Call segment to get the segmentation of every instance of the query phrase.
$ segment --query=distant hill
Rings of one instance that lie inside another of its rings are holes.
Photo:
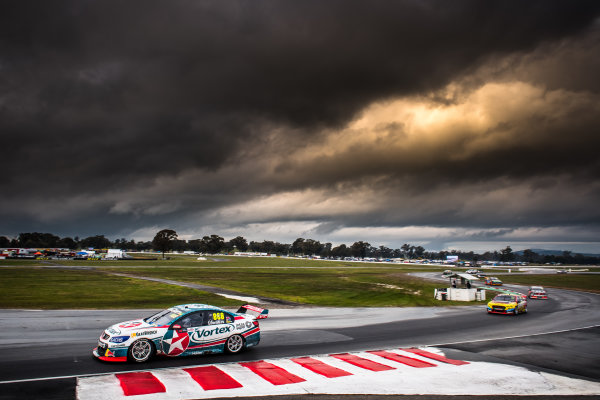
[[[535,249],[529,249],[532,251],[540,255],[561,256],[563,255],[563,250],[557,250]],[[600,257],[600,254],[586,253],[580,253],[572,251],[571,254],[573,255],[578,254],[582,254],[583,256],[592,257]],[[516,254],[521,255],[523,254],[523,250],[513,252]]]

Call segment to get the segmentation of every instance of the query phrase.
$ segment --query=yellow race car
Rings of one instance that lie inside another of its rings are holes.
[[[487,306],[487,312],[491,314],[491,313],[502,314],[510,314],[517,315],[520,313],[527,313],[527,301],[524,296],[513,294],[499,294],[490,301]]]
[[[495,277],[489,277],[485,278],[485,284],[491,286],[501,286],[503,285],[502,281]]]

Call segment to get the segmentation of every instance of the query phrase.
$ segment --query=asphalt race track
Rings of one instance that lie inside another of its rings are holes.
[[[342,309],[326,308],[272,309],[269,319],[261,322],[262,338],[260,345],[239,355],[200,356],[177,359],[157,358],[145,365],[103,363],[93,359],[91,352],[102,330],[114,323],[150,314],[149,310],[89,311],[40,311],[0,310],[0,399],[33,398],[75,398],[75,377],[144,369],[153,370],[186,366],[245,361],[417,346],[433,346],[444,349],[446,354],[465,360],[510,363],[532,369],[600,382],[600,295],[566,290],[548,289],[549,300],[529,300],[529,313],[517,316],[487,315],[484,306],[438,308]]]

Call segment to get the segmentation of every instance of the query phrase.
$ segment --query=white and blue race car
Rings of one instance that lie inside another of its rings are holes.
[[[244,305],[235,313],[216,307],[203,304],[187,304],[175,306],[159,312],[147,318],[123,322],[110,326],[100,336],[97,347],[93,351],[93,355],[102,361],[121,361],[144,362],[156,355],[163,355],[171,357],[225,352],[238,353],[245,348],[258,345],[260,341],[260,332],[259,319],[267,318],[268,310],[250,305]]]

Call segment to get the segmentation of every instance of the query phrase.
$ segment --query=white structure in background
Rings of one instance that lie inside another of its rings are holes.
[[[128,258],[128,257],[125,251],[118,249],[108,249],[106,254],[105,259],[119,259]]]
[[[471,282],[478,280],[478,277],[467,273],[453,273],[449,274],[445,271],[444,276],[448,278],[451,284],[450,287],[441,289],[435,289],[434,296],[437,300],[466,301],[480,301],[486,299],[486,292],[484,288],[475,288],[471,286]]]
[[[463,301],[478,301],[486,299],[486,290],[482,288],[473,288],[469,289],[448,287],[450,288],[439,289],[435,289],[434,297],[438,300]]]

